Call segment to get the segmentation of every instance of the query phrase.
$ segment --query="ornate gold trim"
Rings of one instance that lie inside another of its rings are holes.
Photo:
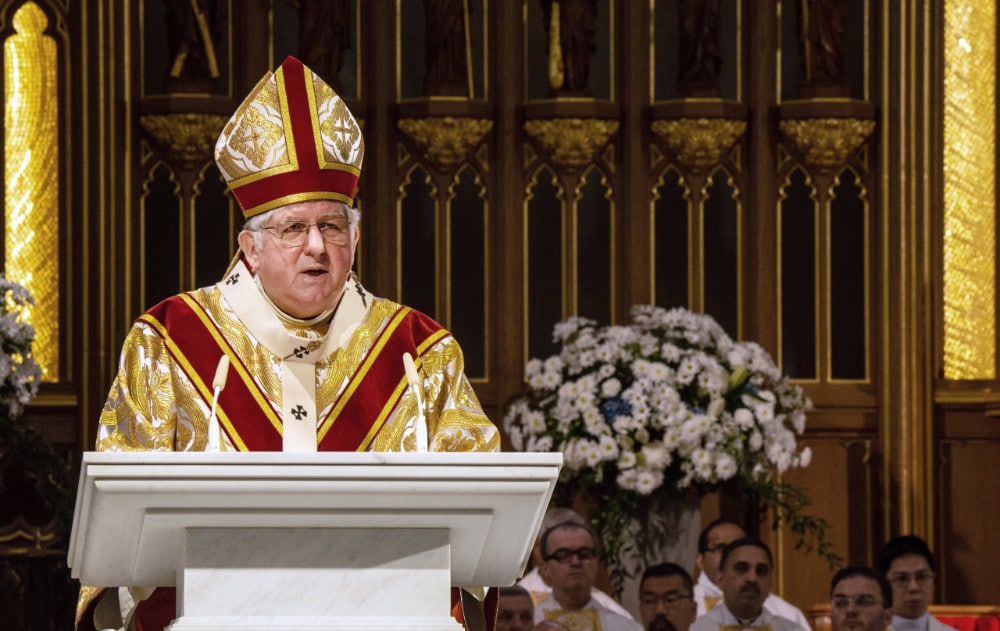
[[[677,162],[694,174],[706,173],[721,162],[726,152],[730,150],[744,134],[746,129],[746,122],[741,120],[714,118],[681,118],[669,120],[658,120],[653,122],[651,128],[654,134],[669,150],[676,158]]]
[[[612,135],[618,131],[619,121],[594,118],[553,118],[529,120],[524,123],[524,130],[535,142],[546,159],[565,173],[576,173],[584,166],[592,162],[598,151],[606,145]]]
[[[145,114],[140,117],[140,125],[155,146],[160,148],[171,162],[182,168],[198,167],[208,160],[212,158],[214,145],[218,136],[229,117],[224,115],[200,113],[170,113],[166,114]]]
[[[398,129],[413,143],[426,162],[441,172],[447,172],[464,162],[492,128],[492,120],[447,116],[442,117],[406,118],[400,119],[397,124]]]
[[[874,131],[875,121],[852,118],[806,118],[779,121],[779,128],[783,135],[793,143],[807,165],[820,174],[829,174],[845,164],[854,153],[864,144]]]

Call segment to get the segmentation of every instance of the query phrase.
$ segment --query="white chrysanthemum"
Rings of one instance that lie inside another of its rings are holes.
[[[603,417],[596,405],[590,405],[579,410],[582,419],[588,426],[593,423],[604,423],[604,417]]]
[[[765,403],[760,403],[754,406],[754,414],[761,424],[766,424],[772,422],[775,418],[773,403],[771,402],[763,402]]]
[[[670,427],[665,431],[661,442],[665,448],[671,451],[676,450],[679,446],[681,435],[680,431],[675,427]]]
[[[619,448],[615,439],[607,435],[602,435],[600,438],[597,449],[600,455],[600,459],[603,461],[612,461],[617,460],[619,453]]]
[[[618,468],[621,470],[628,469],[636,466],[637,461],[635,452],[627,450],[619,449],[618,464]]]
[[[790,417],[791,422],[794,429],[795,433],[800,435],[804,432],[805,426],[805,420],[806,418],[804,413],[802,411],[793,413]]]
[[[636,490],[638,474],[636,469],[632,468],[621,471],[618,475],[616,481],[619,487],[625,490],[634,491]]]
[[[642,447],[640,451],[639,461],[643,463],[648,467],[661,470],[665,469],[672,463],[672,457],[669,450],[661,443],[650,443]]]
[[[644,468],[639,470],[635,483],[635,488],[636,492],[642,495],[648,495],[660,487],[663,481],[663,472]]]
[[[560,374],[564,367],[564,364],[562,360],[557,354],[544,360],[544,368],[546,372]]]
[[[714,471],[714,459],[710,451],[703,449],[696,449],[691,455],[691,462],[698,478],[705,480],[712,480]]]
[[[683,355],[682,349],[673,344],[668,342],[661,345],[661,355],[667,362],[674,363],[679,362]]]
[[[613,377],[602,382],[600,390],[602,397],[609,398],[617,396],[621,391],[622,385],[620,380]]]
[[[562,380],[561,374],[557,372],[547,370],[542,376],[540,381],[541,383],[541,388],[550,390],[559,386]]]
[[[614,418],[611,425],[615,432],[619,434],[626,434],[637,428],[636,420],[632,416],[619,415]]]
[[[734,422],[740,429],[747,430],[751,429],[755,424],[753,413],[748,409],[744,407],[740,407],[735,410],[732,415]]]
[[[803,467],[808,467],[811,462],[812,454],[811,448],[809,446],[805,446],[801,451],[798,457],[798,466]]]
[[[753,431],[750,435],[748,441],[748,446],[751,451],[755,452],[760,451],[763,445],[763,437],[759,431]]]
[[[546,424],[545,415],[539,410],[531,410],[524,413],[522,417],[523,421],[523,425],[526,431],[532,434],[542,434],[546,429]]]
[[[729,480],[738,472],[738,466],[736,460],[730,455],[726,453],[723,453],[717,456],[715,467],[715,472],[719,480]]]
[[[531,358],[525,365],[524,373],[527,380],[534,376],[539,375],[543,372],[544,366],[543,361],[537,358]]]
[[[553,444],[553,440],[551,436],[545,435],[547,436],[532,436],[528,439],[525,450],[531,452],[547,452],[552,451]]]
[[[676,378],[679,383],[686,385],[690,383],[697,375],[700,369],[700,367],[696,359],[692,356],[686,356],[681,361],[676,370]]]
[[[736,345],[727,353],[727,360],[731,368],[737,368],[746,366],[750,358],[750,352],[744,345]]]

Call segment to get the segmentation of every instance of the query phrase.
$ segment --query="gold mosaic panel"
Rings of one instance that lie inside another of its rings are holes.
[[[43,371],[43,381],[54,382],[59,379],[59,188],[57,51],[55,41],[43,34],[49,22],[41,9],[33,2],[28,2],[15,13],[13,21],[14,33],[4,41],[5,112],[5,276],[25,286],[34,298],[35,306],[26,316],[37,332],[32,351]]]
[[[945,55],[944,90],[944,228],[943,236],[944,274],[944,376],[951,380],[993,379],[995,375],[995,144],[995,99],[996,3],[977,0],[946,0],[944,37]]]

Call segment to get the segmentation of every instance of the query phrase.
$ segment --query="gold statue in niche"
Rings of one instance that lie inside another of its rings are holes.
[[[168,47],[171,64],[166,83],[166,91],[170,93],[182,92],[203,93],[211,92],[214,81],[220,74],[216,52],[216,43],[220,38],[226,23],[225,1],[220,0],[164,0]]]
[[[589,77],[591,60],[597,48],[596,37],[597,0],[541,0],[543,12],[543,20],[548,32],[549,77],[550,96],[591,96]]]

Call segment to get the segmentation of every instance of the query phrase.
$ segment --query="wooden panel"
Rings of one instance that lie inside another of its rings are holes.
[[[830,524],[829,535],[839,555],[850,563],[869,564],[874,544],[872,524],[877,518],[873,510],[879,496],[876,458],[871,457],[875,440],[869,434],[858,432],[852,434],[808,437],[803,443],[811,447],[814,454],[809,468],[787,472],[784,481],[804,487],[813,503],[806,511],[822,517]],[[779,570],[771,589],[804,610],[828,599],[829,582],[834,572],[815,551],[807,552],[795,548],[795,539],[786,526],[771,540]],[[770,534],[766,527],[763,534]]]
[[[1000,549],[1000,502],[996,502],[997,474],[995,465],[1000,462],[1000,438],[993,439],[945,440],[939,444],[940,472],[937,499],[941,528],[934,548],[939,564],[938,600],[947,603],[963,603],[984,604],[1000,602],[1000,576],[996,571],[995,551]]]

